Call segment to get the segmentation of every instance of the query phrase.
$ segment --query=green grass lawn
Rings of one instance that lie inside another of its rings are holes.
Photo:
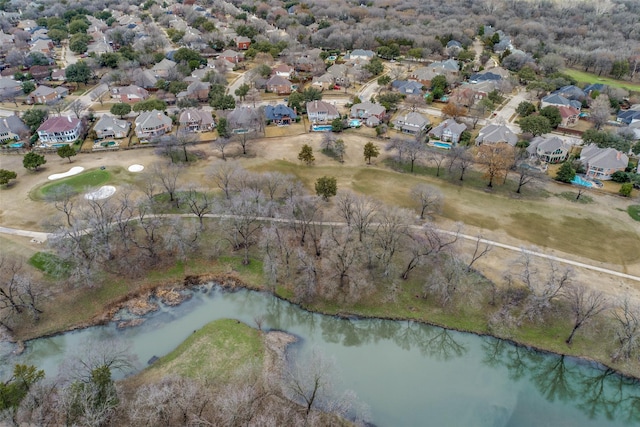
[[[629,214],[634,220],[639,221],[640,221],[640,205],[630,205],[627,210]]]
[[[38,199],[43,199],[50,195],[63,186],[67,186],[71,188],[74,193],[79,193],[86,190],[88,188],[95,188],[110,182],[112,178],[111,172],[107,170],[95,169],[45,184],[37,189],[33,194]]]
[[[633,83],[626,81],[613,79],[613,78],[599,76],[595,74],[590,73],[574,69],[566,69],[562,71],[562,72],[574,78],[579,82],[590,83],[602,83],[613,87],[627,89],[625,90],[640,92],[640,84]]]
[[[33,256],[29,258],[28,263],[39,270],[53,278],[57,279],[67,277],[69,274],[71,267],[70,263],[62,261],[59,257],[52,253],[44,252],[36,252]]]
[[[237,369],[250,362],[262,363],[265,351],[260,332],[236,320],[228,319],[221,319],[208,324],[193,333],[174,350],[160,359],[140,374],[140,380],[146,381],[161,378],[170,374],[175,374],[201,380],[212,380],[217,383],[227,380]]]

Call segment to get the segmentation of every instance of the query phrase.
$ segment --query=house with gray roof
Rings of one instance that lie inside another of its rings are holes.
[[[128,85],[130,86],[116,87],[111,88],[111,97],[123,103],[134,103],[148,99],[149,95],[148,91],[136,85]]]
[[[476,145],[488,144],[507,143],[512,146],[515,146],[518,140],[517,136],[507,125],[489,124],[480,130],[479,134],[475,141]]]
[[[179,117],[179,122],[181,129],[187,130],[189,132],[204,132],[212,130],[215,126],[215,122],[210,111],[208,111],[201,109],[189,108],[182,111]]]
[[[272,75],[266,82],[266,87],[267,91],[281,95],[289,95],[292,91],[292,83],[287,79],[278,75]]]
[[[152,68],[154,75],[159,78],[168,78],[169,74],[177,65],[177,63],[167,58],[163,58],[159,63],[155,64]]]
[[[322,90],[330,88],[334,86],[335,82],[335,77],[330,73],[326,73],[317,77],[313,77],[311,85]]]
[[[360,60],[370,61],[375,55],[374,51],[369,50],[359,49],[355,49],[347,55],[345,56],[345,60],[351,60],[349,61]]]
[[[161,111],[157,110],[141,112],[139,116],[135,120],[135,131],[138,138],[143,139],[151,138],[163,135],[171,131],[172,127],[172,120]]]
[[[289,125],[297,119],[297,115],[295,111],[289,107],[283,104],[279,104],[275,106],[267,105],[264,111],[266,120],[279,125]]]
[[[57,91],[47,86],[40,85],[33,91],[28,95],[29,99],[31,103],[40,104],[50,104],[60,99],[60,97]]]
[[[341,116],[335,105],[320,100],[311,101],[306,104],[306,109],[309,121],[314,124],[321,123],[327,123]]]
[[[365,119],[374,116],[380,121],[386,113],[386,109],[384,106],[367,101],[362,103],[356,104],[353,105],[350,110],[350,117],[354,118]]]
[[[98,139],[106,139],[104,138],[119,139],[124,138],[128,136],[131,125],[131,123],[126,120],[118,119],[109,114],[103,114],[94,125],[94,130],[96,133]]]
[[[502,76],[496,73],[488,72],[485,72],[481,73],[477,73],[469,77],[469,82],[473,84],[474,83],[479,83],[487,81],[492,81],[496,82],[502,80]]]
[[[410,112],[403,114],[401,114],[394,119],[392,123],[393,123],[395,128],[403,133],[411,134],[416,135],[426,130],[430,124],[429,120],[421,114],[417,112]]]
[[[227,115],[227,119],[228,125],[232,132],[237,134],[246,133],[254,131],[257,131],[260,126],[260,122],[261,118],[258,109],[247,106],[240,106],[231,111]]]
[[[458,123],[453,119],[447,119],[442,122],[438,125],[430,130],[428,134],[429,138],[436,138],[442,141],[447,142],[452,142],[454,145],[459,143],[461,135],[467,129],[465,124]]]
[[[557,136],[538,136],[531,140],[527,150],[531,158],[535,158],[546,163],[559,163],[565,161],[569,155],[570,146]]]
[[[22,93],[22,87],[21,82],[15,80],[11,78],[0,77],[0,99],[12,98]]]
[[[582,102],[575,100],[570,100],[562,95],[555,93],[546,96],[542,98],[541,102],[540,107],[543,108],[547,106],[553,106],[557,107],[564,106],[570,106],[575,108],[579,110],[582,108]]]
[[[628,110],[620,110],[617,114],[616,122],[617,122],[629,125],[635,122],[640,121],[640,105],[636,105],[637,109],[632,108]]]
[[[429,67],[419,67],[409,74],[409,80],[414,80],[420,83],[424,86],[430,87],[431,83],[431,79],[432,81],[436,76],[444,74],[440,71],[435,71]]]
[[[392,88],[396,89],[401,93],[407,95],[423,95],[423,86],[422,82],[414,81],[409,81],[397,80],[392,83]]]
[[[458,61],[453,59],[449,59],[445,61],[440,61],[434,62],[426,67],[430,69],[435,72],[439,72],[441,74],[452,74],[456,75],[460,70]]]
[[[0,142],[4,143],[8,141],[16,141],[20,139],[21,135],[26,135],[29,130],[28,126],[23,122],[21,118],[16,115],[0,118]]]
[[[578,87],[574,85],[569,85],[562,87],[552,93],[560,95],[570,100],[580,101],[586,97],[584,91]]]
[[[612,148],[600,148],[594,144],[590,144],[582,149],[580,157],[580,161],[585,167],[586,171],[585,175],[589,177],[601,180],[610,180],[613,173],[620,171],[624,171],[628,165],[629,159],[627,155],[619,151]]]

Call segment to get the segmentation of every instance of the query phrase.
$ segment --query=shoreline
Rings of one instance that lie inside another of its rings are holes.
[[[219,274],[208,273],[200,275],[186,275],[181,284],[174,281],[146,286],[126,294],[105,306],[103,312],[92,319],[69,328],[41,335],[25,340],[5,340],[16,345],[15,353],[20,354],[30,341],[59,335],[95,326],[104,325],[110,322],[118,322],[114,317],[117,312],[138,299],[143,298],[147,301],[159,291],[166,290],[175,290],[181,288],[190,288],[212,283],[227,291],[242,289],[265,293],[294,305],[304,311],[338,318],[355,320],[364,319],[373,319],[393,321],[405,321],[418,323],[441,328],[462,333],[472,334],[479,337],[488,337],[500,340],[515,346],[545,354],[552,354],[572,358],[582,363],[590,364],[602,370],[611,370],[623,378],[640,382],[640,377],[620,369],[615,368],[601,361],[585,355],[577,355],[554,351],[529,343],[522,342],[509,338],[502,337],[489,333],[449,326],[438,322],[402,317],[378,316],[369,316],[352,313],[343,310],[337,313],[331,313],[317,309],[312,309],[308,306],[297,303],[287,298],[267,291],[258,286],[248,284],[235,274]],[[264,330],[265,335],[271,332],[281,332],[295,339],[285,344],[284,349],[298,340],[295,336],[285,331]]]

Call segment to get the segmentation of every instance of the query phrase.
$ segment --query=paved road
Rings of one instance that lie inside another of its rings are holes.
[[[544,253],[540,251],[536,251],[485,239],[480,236],[474,236],[446,230],[436,229],[438,232],[475,242],[479,240],[483,244],[501,248],[520,253],[525,253],[536,257],[555,261],[560,263],[590,270],[633,281],[640,282],[640,277],[568,259]],[[54,234],[50,233],[38,232],[33,231],[16,229],[0,226],[0,233],[21,236],[30,237],[36,242],[40,243],[45,241]],[[257,219],[268,222],[289,223],[295,221],[282,218],[261,217]],[[328,226],[336,226],[341,227],[346,226],[346,223],[340,222],[323,222],[317,224]],[[164,214],[157,217],[196,217],[192,214]],[[231,218],[231,215],[212,214],[208,214],[203,217],[212,218]],[[416,230],[422,229],[421,225],[413,225],[409,227]]]

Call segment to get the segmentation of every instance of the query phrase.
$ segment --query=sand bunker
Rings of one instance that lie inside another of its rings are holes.
[[[144,168],[144,166],[139,164],[134,164],[130,166],[129,165],[128,170],[130,172],[141,172]]]
[[[101,186],[98,190],[85,194],[85,199],[90,200],[97,200],[104,199],[110,197],[115,193],[116,189],[114,186]]]
[[[55,180],[67,177],[78,174],[84,170],[84,167],[76,166],[77,167],[73,167],[67,172],[63,173],[53,174],[48,177],[49,180]]]

